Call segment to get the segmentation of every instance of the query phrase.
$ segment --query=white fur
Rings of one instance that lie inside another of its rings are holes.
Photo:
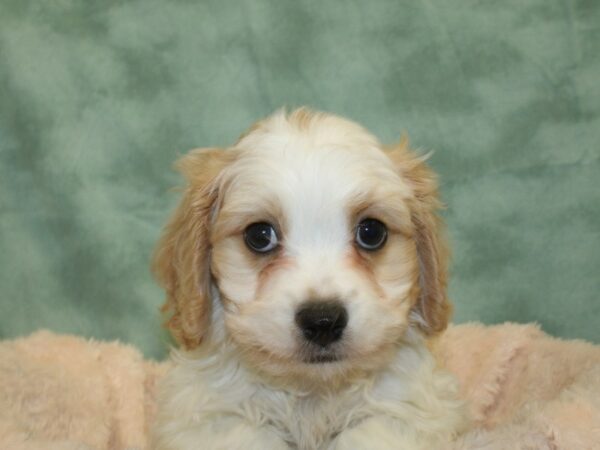
[[[359,378],[344,387],[331,388],[324,386],[318,391],[274,387],[243,367],[236,352],[227,345],[214,349],[206,348],[194,353],[173,352],[176,365],[163,386],[158,435],[158,449],[260,449],[295,448],[304,450],[319,449],[442,449],[462,426],[461,404],[456,398],[456,388],[452,376],[436,369],[432,358],[416,333],[408,333],[407,338],[388,367],[369,378]]]
[[[416,325],[424,319],[415,313],[409,295],[417,262],[414,242],[399,230],[388,238],[394,250],[373,270],[376,283],[347,262],[355,225],[348,208],[356,202],[372,201],[402,229],[410,229],[410,211],[404,201],[413,194],[409,185],[398,174],[374,137],[357,125],[333,116],[315,115],[308,127],[294,127],[284,113],[277,113],[239,141],[233,149],[241,156],[219,175],[220,202],[213,212],[217,226],[221,217],[233,217],[243,221],[276,206],[285,223],[280,224],[285,257],[292,263],[275,271],[261,289],[255,266],[249,262],[240,234],[229,235],[213,245],[212,319],[202,345],[193,351],[172,351],[176,366],[162,385],[155,448],[164,450],[221,449],[434,449],[443,447],[461,426],[463,417],[452,377],[438,369]],[[299,359],[299,333],[294,321],[295,308],[310,297],[341,298],[348,312],[349,321],[340,347],[345,359],[334,363],[308,364]]]

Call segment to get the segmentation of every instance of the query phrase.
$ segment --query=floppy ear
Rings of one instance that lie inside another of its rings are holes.
[[[414,196],[409,202],[412,223],[414,228],[419,267],[419,293],[417,301],[413,308],[418,318],[417,325],[428,335],[432,335],[444,330],[447,325],[453,309],[447,297],[447,271],[449,252],[445,234],[445,227],[437,212],[443,206],[438,195],[438,188],[436,175],[425,163],[426,157],[416,155],[409,147],[408,138],[403,136],[400,143],[390,149],[388,155],[396,165],[401,176],[411,186]]]
[[[218,176],[233,159],[233,152],[216,149],[199,149],[191,151],[176,163],[176,168],[185,176],[187,184],[183,192],[183,197],[161,236],[153,257],[152,270],[156,278],[166,291],[166,301],[162,308],[163,313],[168,315],[166,325],[180,345],[187,349],[192,349],[199,345],[209,325],[211,312],[210,287],[210,246],[209,237],[214,209],[219,194],[218,183]]]

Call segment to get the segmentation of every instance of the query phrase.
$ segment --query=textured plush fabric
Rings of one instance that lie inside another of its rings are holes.
[[[455,255],[450,288],[458,320],[538,322],[551,334],[600,341],[600,114],[600,2],[592,0],[422,1],[387,0],[363,2],[254,0],[233,2],[221,1],[142,0],[125,2],[1,0],[0,5],[0,338],[13,337],[42,327],[99,338],[119,338],[140,347],[147,356],[164,356],[167,335],[159,329],[157,309],[163,298],[147,270],[152,248],[177,196],[167,190],[180,182],[170,168],[173,160],[192,147],[230,144],[249,124],[283,105],[308,105],[354,118],[389,143],[406,130],[414,146],[436,151],[430,162],[441,175],[441,192],[448,206],[446,214]]]
[[[438,359],[457,377],[461,393],[472,418],[471,426],[457,441],[443,450],[593,450],[599,448],[600,436],[600,347],[577,341],[563,341],[549,337],[530,325],[505,324],[493,327],[467,324],[450,328],[437,343]],[[85,341],[79,337],[59,335],[43,331],[22,339],[0,342],[0,448],[15,450],[88,450],[146,449],[156,407],[156,387],[169,366],[168,362],[158,363],[148,362],[133,348],[115,343]],[[374,441],[371,448],[379,448]]]
[[[87,341],[79,337],[53,334],[47,331],[41,331],[25,338],[0,342],[0,448],[7,450],[141,450],[147,448],[147,438],[156,409],[155,388],[157,382],[167,370],[169,364],[145,361],[137,349],[114,342]]]

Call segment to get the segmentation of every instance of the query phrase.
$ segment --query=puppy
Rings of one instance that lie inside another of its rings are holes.
[[[331,115],[300,109],[288,114],[280,112],[252,126],[230,149],[195,149],[177,163],[187,182],[181,203],[161,237],[152,267],[167,293],[168,327],[182,348],[173,351],[175,366],[161,386],[154,445],[158,449],[250,449],[443,449],[464,424],[464,417],[453,378],[438,367],[430,351],[435,336],[446,328],[451,309],[446,294],[447,251],[437,210],[440,206],[434,175],[404,141],[393,148],[385,148],[369,133],[356,123]]]

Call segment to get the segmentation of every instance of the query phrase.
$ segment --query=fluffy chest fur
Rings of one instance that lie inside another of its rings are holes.
[[[335,386],[321,387],[289,387],[277,386],[277,379],[268,384],[264,378],[249,371],[240,364],[240,357],[226,346],[217,351],[213,349],[203,355],[177,352],[174,356],[177,365],[167,377],[163,386],[158,435],[166,443],[170,436],[184,436],[186,429],[206,430],[206,436],[210,441],[210,434],[234,429],[239,420],[256,429],[266,427],[292,448],[303,450],[328,449],[339,433],[371,418],[386,417],[399,435],[406,434],[431,443],[446,442],[463,424],[462,407],[456,396],[455,380],[448,374],[437,368],[433,359],[422,342],[415,342],[407,342],[397,353],[387,369],[367,376],[361,374]],[[190,443],[189,448],[195,448],[196,443]]]

